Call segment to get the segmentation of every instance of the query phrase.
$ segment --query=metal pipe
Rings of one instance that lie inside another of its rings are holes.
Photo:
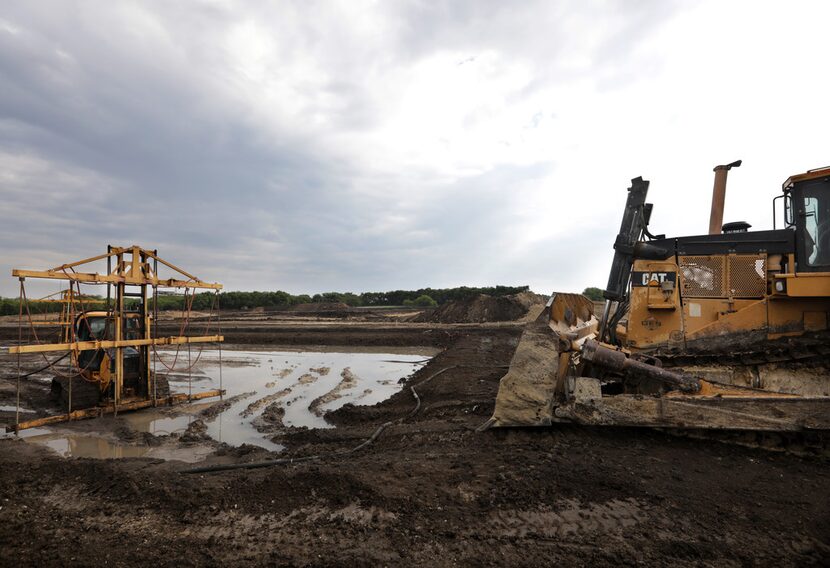
[[[217,331],[220,336],[221,334],[220,294],[218,290],[215,293],[216,306],[217,320]],[[224,389],[223,388],[223,382],[222,359],[222,343],[218,342],[219,374],[220,390]]]
[[[107,273],[108,277],[112,272],[112,268],[111,264],[112,260],[111,254],[112,246],[108,244],[107,253]],[[107,290],[106,311],[110,313],[111,305],[111,284],[108,280],[107,285]]]
[[[123,347],[121,347],[119,342],[123,339],[122,332],[123,334],[124,298],[124,293],[126,290],[126,284],[120,281],[115,287],[116,294],[115,299],[117,310],[114,315],[113,322],[116,345],[115,349],[116,361],[116,372],[114,392],[114,413],[117,417],[119,403],[121,402],[121,398],[123,385]],[[123,275],[123,253],[118,253],[116,260],[116,266],[119,276]]]
[[[17,358],[16,403],[15,420],[15,425],[20,424],[20,399],[21,377],[21,355],[18,351]],[[24,278],[19,279],[20,285],[18,303],[19,312],[18,317],[18,346],[22,345],[22,320],[23,300],[24,290],[23,292]],[[15,434],[19,436],[19,429],[15,426]]]
[[[712,201],[708,234],[712,235],[721,233],[722,229],[725,201],[725,194],[728,171],[732,168],[741,166],[742,160],[738,160],[729,164],[716,166],[713,171],[715,172]]]
[[[630,379],[646,379],[655,380],[663,384],[678,388],[685,392],[696,392],[700,390],[700,383],[698,379],[684,374],[675,372],[653,365],[627,357],[623,352],[608,348],[593,340],[587,340],[584,345],[582,352],[584,359],[597,366],[621,373]]]
[[[158,313],[158,284],[153,284],[153,314],[152,331],[150,336],[154,338],[158,337],[157,331]],[[155,348],[152,348],[152,354],[153,400],[154,400],[154,406],[156,406],[157,394],[157,365],[156,367],[157,354]],[[156,280],[158,277],[158,267],[157,250],[152,251],[154,255],[153,276]],[[148,348],[147,355],[150,357],[151,350]]]

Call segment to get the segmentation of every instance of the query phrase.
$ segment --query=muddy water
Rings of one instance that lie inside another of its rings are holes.
[[[41,428],[22,431],[19,435],[27,441],[44,445],[50,448],[63,457],[84,457],[102,459],[109,459],[133,457],[144,457],[169,460],[173,459],[190,463],[195,463],[203,459],[214,449],[207,445],[198,445],[183,447],[169,445],[154,447],[146,445],[138,445],[111,438],[103,433],[80,433],[69,430]]]
[[[162,353],[155,370],[160,374],[168,373],[167,367],[174,368],[167,375],[172,392],[194,393],[221,388],[227,390],[223,400],[237,399],[220,413],[202,414],[222,400],[209,399],[170,408],[149,409],[119,415],[132,430],[160,435],[183,434],[194,420],[204,420],[208,437],[235,446],[246,444],[256,445],[271,451],[279,451],[284,447],[269,440],[281,426],[319,428],[333,427],[324,419],[324,413],[347,404],[371,405],[386,399],[402,388],[400,381],[418,369],[432,354],[405,354],[338,352],[242,351],[224,351],[220,354],[217,350],[191,351],[191,370],[185,352],[172,350]],[[169,443],[154,447],[120,440],[113,436],[111,424],[105,426],[102,418],[100,430],[86,427],[80,433],[69,427],[39,428],[20,433],[29,441],[44,444],[66,457],[120,458],[125,457],[148,457],[196,462],[214,450],[208,443],[185,447]],[[281,422],[268,433],[260,433],[253,424],[270,405],[280,407]]]
[[[15,405],[0,405],[0,412],[16,412],[18,409]],[[20,407],[19,410],[20,413],[33,413],[36,411]]]
[[[332,427],[322,415],[346,404],[371,405],[386,399],[401,388],[400,380],[417,370],[427,357],[413,354],[402,355],[379,353],[222,351],[221,378],[218,351],[204,351],[190,374],[171,375],[169,380],[172,392],[194,393],[222,387],[227,391],[225,399],[246,393],[256,393],[237,401],[207,424],[209,437],[231,445],[254,444],[273,450],[281,449],[251,425],[271,403],[284,408],[283,425],[288,426],[318,428]],[[154,420],[145,430],[188,427],[185,422],[160,423]],[[166,352],[162,357],[169,366],[174,355]]]

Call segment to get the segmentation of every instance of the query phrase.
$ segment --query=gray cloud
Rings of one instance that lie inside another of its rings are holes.
[[[401,113],[399,101],[411,93],[407,81],[433,57],[458,55],[459,68],[470,65],[489,80],[523,68],[529,76],[503,87],[505,109],[550,96],[547,109],[531,108],[503,137],[506,152],[530,130],[551,129],[556,143],[568,149],[572,132],[555,130],[572,109],[558,90],[585,81],[597,91],[619,89],[661,72],[660,54],[640,50],[661,25],[682,13],[673,2],[512,3],[492,2],[386,2],[381,4],[296,2],[99,3],[77,2],[4,3],[0,10],[0,182],[4,203],[0,222],[0,270],[6,274],[14,266],[41,268],[101,252],[107,243],[148,245],[206,279],[223,281],[231,289],[286,289],[293,292],[355,291],[436,286],[533,283],[538,288],[593,286],[608,258],[618,212],[584,222],[585,231],[570,235],[542,234],[521,252],[512,244],[524,237],[522,210],[555,217],[538,196],[567,166],[560,156],[480,159],[468,165],[463,153],[443,165],[410,155],[410,133],[389,126]],[[496,121],[503,113],[489,101],[471,103],[457,122],[470,129]],[[581,274],[573,269],[573,250],[597,249]],[[15,293],[14,280],[2,278],[0,294]],[[498,53],[498,68],[487,69],[486,53]],[[448,155],[457,150],[458,141],[448,140]],[[441,99],[447,85],[431,86]]]

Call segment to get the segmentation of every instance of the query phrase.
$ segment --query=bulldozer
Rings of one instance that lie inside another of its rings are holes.
[[[525,327],[507,373],[500,381],[493,415],[482,427],[543,426],[562,423],[733,431],[786,432],[827,431],[830,426],[830,166],[789,177],[773,203],[773,230],[752,231],[745,221],[722,224],[728,171],[741,165],[741,160],[716,167],[708,235],[668,237],[649,232],[653,205],[646,202],[649,182],[640,177],[631,180],[601,312],[597,317],[594,302],[579,294],[554,293],[538,317]],[[783,217],[783,227],[776,228],[776,216]]]

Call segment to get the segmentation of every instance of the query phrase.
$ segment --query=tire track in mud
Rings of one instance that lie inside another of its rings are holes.
[[[286,514],[276,514],[270,513],[253,515],[234,511],[223,511],[190,533],[195,536],[206,539],[212,538],[231,539],[238,538],[244,540],[251,536],[273,535],[274,539],[278,540],[280,530],[290,528],[297,531],[310,530],[316,525],[330,523],[352,525],[358,527],[386,528],[396,523],[399,518],[396,514],[375,506],[363,507],[354,502],[343,507],[335,509],[321,505],[317,505],[295,509]]]
[[[350,367],[345,367],[341,373],[341,381],[331,390],[321,396],[314,399],[309,405],[308,409],[318,417],[322,417],[325,413],[320,407],[341,398],[344,396],[343,391],[354,388],[358,383],[358,377],[351,371]]]
[[[251,423],[259,433],[275,431],[284,427],[283,420],[285,413],[282,399],[294,391],[294,387],[311,385],[323,376],[327,375],[330,371],[329,367],[311,368],[296,379],[296,383],[281,390],[256,400],[239,414],[243,417],[249,417],[263,407],[266,409]],[[282,379],[292,373],[294,368],[286,368],[276,374]],[[265,385],[267,389],[275,386],[276,382],[270,382]],[[287,403],[289,405],[300,397],[296,397]]]
[[[199,413],[200,417],[206,422],[214,421],[218,415],[226,411],[235,403],[246,398],[256,395],[256,391],[250,391],[236,395],[215,403],[204,409]]]
[[[128,537],[139,535],[147,537],[155,537],[159,528],[167,522],[163,515],[146,509],[137,514],[132,510],[126,510],[112,505],[110,501],[101,498],[77,485],[57,485],[39,499],[48,511],[56,511],[73,519],[75,525],[85,532],[100,533],[115,533]]]
[[[390,545],[386,537],[366,537],[367,532],[394,530],[398,523],[398,515],[379,507],[362,505],[352,502],[340,507],[329,507],[322,503],[311,504],[282,513],[273,512],[254,514],[233,508],[211,512],[207,510],[182,514],[168,514],[144,508],[137,509],[112,501],[77,484],[61,484],[53,487],[27,508],[27,515],[52,517],[56,515],[79,532],[83,546],[100,548],[106,542],[121,542],[127,539],[136,539],[140,542],[153,542],[163,549],[202,550],[191,557],[210,564],[219,561],[255,565],[272,558],[274,549],[285,549],[287,559],[303,558],[310,560],[339,552],[358,559],[367,555],[382,564],[397,557],[382,550]],[[50,549],[51,563],[62,564],[78,561],[69,544],[60,554]],[[333,530],[334,540],[319,541],[308,536],[318,534],[320,530]],[[241,549],[246,549],[244,558],[238,557]],[[52,535],[53,539],[60,536],[61,532]]]
[[[234,511],[226,511],[188,526],[180,535],[182,539],[195,541],[209,546],[221,543],[218,557],[236,562],[238,549],[248,549],[251,558],[273,559],[273,551],[283,551],[282,563],[289,565],[297,564],[297,558],[305,558],[299,564],[312,565],[324,558],[338,558],[337,564],[356,565],[369,563],[369,565],[390,565],[401,557],[390,549],[392,545],[388,532],[398,530],[398,518],[396,514],[374,506],[365,507],[354,503],[338,508],[330,508],[321,504],[298,508],[284,514],[273,513],[253,514]],[[344,558],[354,560],[341,562]]]
[[[248,548],[254,543],[259,555],[266,556],[273,550],[290,551],[286,557],[290,565],[296,558],[319,559],[320,554],[362,558],[365,563],[368,557],[383,565],[389,565],[389,561],[397,559],[398,555],[387,551],[391,544],[387,532],[398,528],[398,518],[396,514],[374,506],[364,507],[353,503],[339,508],[330,508],[323,505],[313,505],[296,509],[284,514],[269,513],[263,514],[252,514],[233,511],[226,511],[185,528],[180,537],[207,544],[222,543],[221,555],[235,561],[235,551],[241,547]],[[317,539],[322,530],[327,534],[323,541]]]
[[[188,522],[188,527],[178,527],[175,531],[177,538],[194,537],[199,540],[226,539],[232,544],[237,541],[248,542],[253,537],[260,541],[279,542],[282,536],[279,531],[289,528],[291,532],[309,530],[318,525],[347,525],[361,529],[369,527],[377,529],[389,527],[397,523],[399,515],[377,506],[364,506],[354,502],[338,508],[329,507],[321,503],[297,508],[285,513],[250,514],[233,509],[220,511],[197,523]],[[166,532],[165,525],[177,524],[176,520],[144,509],[138,514],[131,510],[122,510],[117,506],[101,506],[107,500],[78,484],[58,484],[38,498],[44,509],[81,517],[80,525],[87,531],[110,531],[137,536]]]
[[[570,500],[562,502],[560,508],[541,507],[537,509],[493,511],[486,522],[476,529],[475,534],[496,537],[519,538],[523,539],[576,537],[590,534],[599,536],[619,533],[626,529],[634,527],[648,518],[648,511],[636,500],[632,498],[623,500],[614,499],[606,502],[583,505],[576,501]]]
[[[249,417],[261,408],[277,400],[286,396],[292,392],[292,387],[286,387],[286,388],[256,400],[248,405],[239,415],[243,417]]]
[[[76,513],[85,510],[84,496],[77,486],[55,485],[49,491],[42,499],[48,508],[68,512]]]

